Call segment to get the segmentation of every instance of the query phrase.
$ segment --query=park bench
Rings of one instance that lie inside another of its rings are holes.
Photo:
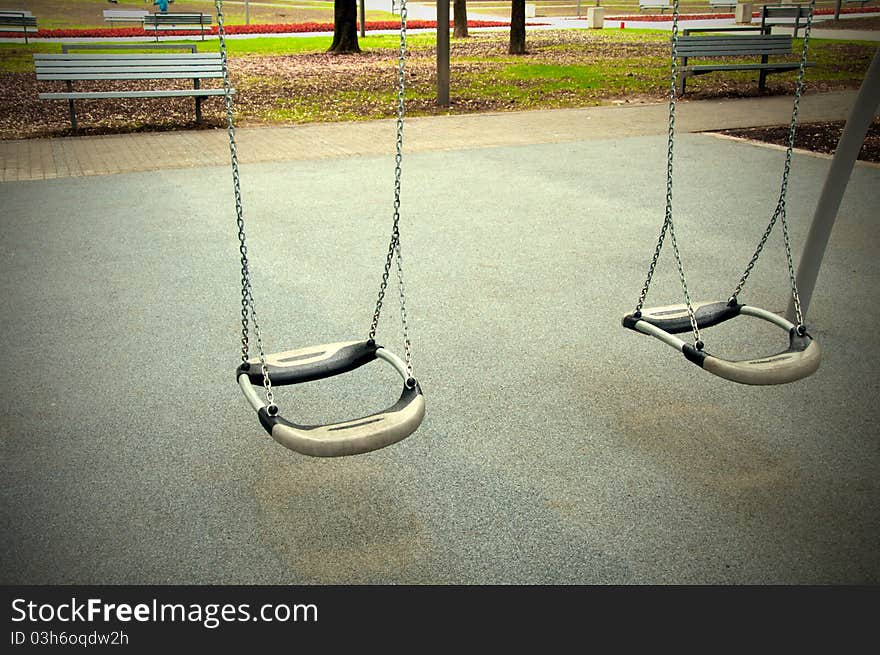
[[[767,59],[771,56],[782,56],[792,54],[792,37],[785,35],[755,35],[746,34],[730,36],[684,36],[679,38],[676,49],[676,56],[682,59],[680,93],[684,94],[687,77],[719,71],[759,71],[759,89],[764,91],[767,74],[796,70],[800,67],[800,62],[780,62],[770,63]],[[712,63],[708,64],[688,65],[688,59],[744,57],[754,57],[760,55],[760,62]],[[806,66],[814,66],[815,62],[807,62]]]
[[[187,31],[199,31],[203,41],[205,37],[205,32],[210,30],[212,22],[212,15],[203,13],[174,13],[158,14],[147,14],[143,19],[143,25],[146,32],[153,31],[158,41],[160,31],[174,30]]]
[[[22,10],[0,10],[0,32],[19,32],[24,34],[25,43],[28,44],[28,32],[37,33],[37,20],[30,11]]]
[[[654,10],[659,9],[662,15],[667,9],[671,9],[671,0],[639,0],[639,11],[641,12],[646,9]]]
[[[112,26],[116,23],[135,23],[142,24],[144,17],[150,13],[146,10],[103,10],[103,17],[105,22],[109,22]]]
[[[765,33],[770,34],[774,25],[780,25],[793,26],[793,36],[797,37],[801,23],[801,19],[806,19],[809,15],[809,7],[801,5],[780,5],[774,6],[764,5],[761,11],[761,28]]]
[[[729,0],[709,0],[709,4],[711,8],[722,8],[732,10],[736,7],[737,2]]]
[[[65,81],[67,86],[67,92],[51,92],[39,93],[40,100],[68,100],[72,127],[76,129],[77,125],[74,101],[80,99],[193,97],[195,101],[196,120],[201,122],[201,102],[205,97],[225,95],[223,88],[201,89],[199,80],[209,78],[222,78],[221,54],[217,53],[143,54],[64,54],[33,54],[37,81]],[[194,88],[180,89],[73,91],[73,82],[88,80],[171,80],[176,79],[192,79]]]
[[[871,0],[843,0],[843,4],[859,4],[861,9],[862,6],[863,8],[866,3],[870,1]]]

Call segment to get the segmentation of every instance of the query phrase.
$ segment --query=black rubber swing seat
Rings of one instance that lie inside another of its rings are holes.
[[[714,375],[734,382],[751,385],[768,385],[789,383],[809,376],[817,370],[821,362],[821,349],[808,333],[799,334],[796,325],[776,314],[756,307],[723,301],[698,303],[693,305],[695,319],[700,329],[707,328],[739,316],[749,316],[766,321],[785,330],[789,336],[789,346],[786,350],[764,357],[742,360],[727,360],[712,355],[685,342],[673,335],[690,332],[692,328],[686,305],[676,305],[643,310],[639,316],[630,313],[622,319],[624,327],[655,337],[681,352],[689,360]]]
[[[278,415],[270,414],[269,407],[259,397],[253,385],[263,385],[263,374],[259,359],[255,358],[237,368],[236,377],[245,396],[258,414],[260,422],[273,439],[282,445],[301,454],[320,457],[332,457],[361,454],[382,448],[403,440],[415,431],[422,422],[425,412],[424,396],[418,383],[409,376],[405,363],[398,357],[370,340],[335,343],[279,353],[265,356],[272,386],[291,385],[330,377],[350,371],[376,359],[381,359],[392,365],[403,378],[403,390],[397,402],[381,412],[355,419],[336,423],[310,426],[293,423]]]

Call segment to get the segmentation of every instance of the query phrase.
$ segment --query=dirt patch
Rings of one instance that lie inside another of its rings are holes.
[[[795,147],[820,153],[833,154],[840,138],[844,125],[843,121],[836,122],[811,123],[799,125],[795,137]],[[788,126],[773,126],[722,131],[723,134],[783,146],[788,146],[789,130]],[[870,127],[858,157],[860,160],[880,163],[880,118],[876,118]]]
[[[856,30],[880,30],[880,16],[874,16],[870,17],[848,18],[837,20],[828,20],[816,21],[813,29],[819,33],[814,35],[821,38],[821,29],[832,29],[839,30],[843,29]]]

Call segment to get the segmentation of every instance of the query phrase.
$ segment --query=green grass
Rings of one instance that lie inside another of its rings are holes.
[[[668,90],[669,64],[666,43],[669,33],[580,30],[557,34],[535,32],[530,38],[530,53],[523,57],[506,54],[507,32],[478,33],[468,40],[454,40],[452,66],[452,112],[588,106],[631,97],[662,99]],[[271,36],[227,41],[231,59],[240,58],[266,56],[291,56],[285,75],[255,77],[247,71],[260,69],[243,63],[236,74],[237,110],[243,119],[268,123],[363,120],[393,116],[396,97],[393,81],[394,54],[400,42],[397,35],[373,35],[359,40],[363,51],[383,51],[385,56],[357,59],[356,55],[325,59],[308,59],[307,55],[326,52],[332,39],[328,36],[281,37]],[[810,59],[819,65],[807,71],[808,83],[828,82],[832,88],[857,87],[872,58],[877,44],[818,40],[811,43]],[[447,113],[435,105],[434,33],[413,34],[408,40],[411,56],[408,67],[407,115]],[[689,88],[696,96],[702,88],[711,97],[755,92],[756,74],[731,72],[708,75],[689,81]],[[33,73],[33,52],[60,52],[60,43],[39,42],[32,44],[0,44],[0,72]],[[174,43],[196,43],[200,52],[216,51],[218,42],[180,39]],[[795,79],[794,73],[771,76],[771,84]],[[323,75],[338,62],[340,75]],[[793,58],[797,57],[802,40],[795,40]]]
[[[501,98],[522,108],[552,107],[593,104],[603,97],[630,94],[646,94],[654,92],[664,84],[666,70],[661,66],[645,68],[643,59],[637,60],[623,59],[612,63],[564,65],[533,63],[516,63],[503,65],[496,71],[483,72],[470,76],[466,84],[455,93],[470,100],[488,100]]]
[[[301,97],[279,101],[276,107],[268,111],[265,118],[271,122],[311,122],[318,116],[325,121],[353,121],[383,118],[388,115],[388,109],[394,106],[397,97],[395,91],[381,92],[371,92],[350,90],[338,92],[331,100],[317,100]]]

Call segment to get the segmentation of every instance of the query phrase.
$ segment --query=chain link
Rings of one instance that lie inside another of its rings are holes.
[[[253,336],[257,346],[267,401],[269,407],[274,407],[274,396],[252,292],[249,262],[247,252],[244,217],[236,143],[230,78],[229,76],[222,0],[214,0],[217,13],[219,45],[223,78],[225,107],[230,150],[237,225],[241,266],[241,321],[242,331],[241,335],[242,363],[246,364],[249,358],[250,338],[249,322],[253,324]]]
[[[784,166],[779,196],[775,210],[761,239],[731,297],[733,301],[738,297],[764,248],[777,221],[781,221],[791,291],[798,329],[803,332],[803,316],[797,286],[786,213],[786,202],[800,103],[803,93],[806,66],[815,5],[815,0],[810,0],[808,17],[804,30],[803,43],[789,130]]]
[[[405,112],[405,78],[407,11],[406,0],[401,0],[400,13],[400,44],[398,52],[398,73],[396,139],[393,213],[392,232],[377,300],[369,332],[369,339],[375,340],[392,266],[392,262],[396,263],[405,358],[408,375],[412,378],[412,352],[408,329],[399,226],[402,165],[404,116]]]
[[[665,217],[644,285],[641,291],[635,311],[636,316],[640,315],[668,232],[670,239],[682,289],[695,342],[698,348],[703,347],[691,300],[683,265],[674,230],[672,202],[673,194],[673,171],[675,124],[676,94],[678,78],[677,50],[679,26],[679,0],[674,0],[671,45],[671,67],[669,97],[669,116],[668,125],[666,195]]]

